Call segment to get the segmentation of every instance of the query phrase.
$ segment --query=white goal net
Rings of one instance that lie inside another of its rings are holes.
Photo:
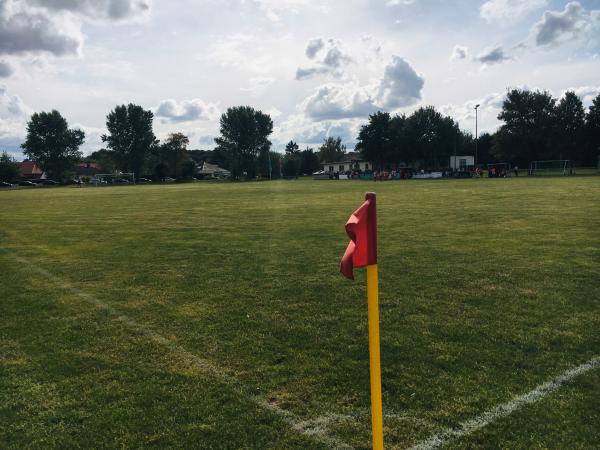
[[[534,161],[530,163],[529,171],[529,175],[537,176],[550,175],[573,175],[573,170],[572,165],[570,160],[549,160],[547,161]]]

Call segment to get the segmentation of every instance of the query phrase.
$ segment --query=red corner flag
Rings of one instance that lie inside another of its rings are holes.
[[[345,226],[347,233],[351,240],[342,259],[340,266],[340,272],[346,277],[353,280],[353,268],[377,264],[377,232],[376,209],[376,197],[375,193],[367,193],[365,202],[350,217]]]

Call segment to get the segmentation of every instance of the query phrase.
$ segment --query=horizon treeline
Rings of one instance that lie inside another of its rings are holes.
[[[188,150],[189,138],[182,133],[172,133],[161,143],[153,133],[153,112],[138,105],[117,105],[107,116],[106,124],[108,133],[101,136],[105,147],[84,158],[79,149],[85,138],[83,130],[69,129],[66,119],[57,111],[34,113],[27,125],[27,137],[22,146],[24,154],[56,178],[64,178],[77,161],[97,162],[107,171],[119,170],[141,176],[189,178],[195,175],[196,166],[206,161],[230,170],[235,178],[294,176],[311,173],[320,169],[320,163],[342,160],[347,150],[340,137],[328,136],[317,150],[307,147],[302,151],[294,140],[287,142],[284,154],[272,151],[269,137],[274,129],[270,115],[249,106],[230,107],[220,117],[220,136],[215,139],[215,150]],[[421,107],[409,115],[378,112],[371,115],[359,131],[355,148],[365,160],[373,163],[376,170],[402,165],[409,165],[432,169],[447,168],[452,155],[476,155],[478,164],[505,162],[523,166],[534,160],[569,159],[576,165],[587,166],[597,165],[600,151],[600,94],[595,98],[587,113],[580,98],[570,90],[559,100],[546,91],[513,89],[507,93],[498,118],[503,123],[495,133],[482,133],[476,142],[471,132],[462,130],[454,119],[437,111],[433,106]]]

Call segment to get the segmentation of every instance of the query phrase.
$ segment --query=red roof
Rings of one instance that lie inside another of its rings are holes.
[[[33,161],[25,160],[25,161],[18,163],[19,170],[23,176],[42,176],[43,172]]]

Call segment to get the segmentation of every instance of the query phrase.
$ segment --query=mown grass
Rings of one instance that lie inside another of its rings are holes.
[[[0,314],[0,446],[11,448],[119,447],[248,448],[328,448],[319,432],[358,449],[370,447],[368,355],[364,272],[352,283],[339,276],[338,263],[348,241],[342,226],[368,190],[377,190],[379,213],[381,327],[385,438],[388,448],[404,448],[529,390],[565,370],[600,355],[600,177],[540,178],[391,182],[386,183],[289,181],[262,183],[40,189],[0,192],[0,267],[2,271]],[[544,400],[451,445],[476,448],[593,447],[600,441],[600,378],[596,370],[577,379]],[[190,361],[75,294],[65,283],[112,307],[221,370],[226,377],[195,367]],[[303,434],[269,409],[257,405],[256,399],[283,409],[309,424]],[[40,267],[55,275],[50,279],[39,272]]]

